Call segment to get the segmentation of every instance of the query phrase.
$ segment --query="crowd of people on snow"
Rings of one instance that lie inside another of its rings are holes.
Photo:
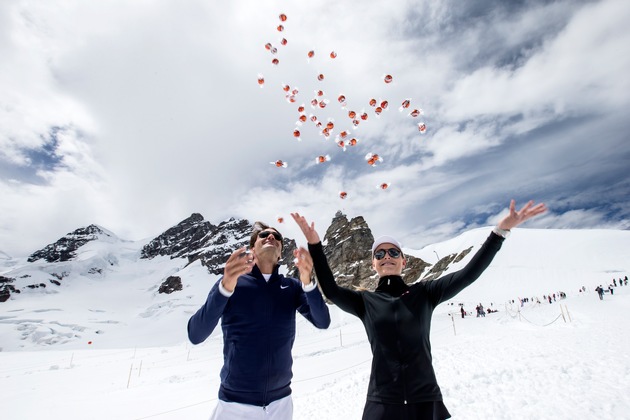
[[[613,278],[612,283],[610,283],[606,289],[601,284],[594,289],[598,294],[600,300],[603,300],[604,295],[607,291],[611,296],[614,295],[614,288],[628,285],[628,279],[627,275],[622,278],[617,279]],[[583,287],[583,291],[587,290]]]
[[[498,312],[499,311],[491,307],[484,309],[483,305],[480,302],[475,308],[476,317],[485,317],[487,312],[487,314],[494,313]],[[464,303],[459,303],[461,316],[463,318],[466,316],[471,316],[473,312],[467,312],[464,307]],[[490,306],[493,306],[493,303],[491,303]]]
[[[598,294],[600,300],[603,300],[604,294],[609,293],[612,297],[615,288],[629,285],[628,284],[628,275],[618,279],[613,278],[611,283],[605,287],[600,284],[594,289]],[[557,292],[544,295],[543,294],[542,301],[552,304],[559,299],[564,299],[567,297],[566,293],[562,291]],[[477,318],[484,317],[488,314],[497,312],[499,311],[493,308],[492,309],[493,303],[489,303],[491,307],[485,309],[481,302],[475,308],[475,313]],[[542,304],[541,300],[537,297],[528,298],[530,297],[520,298],[519,296],[518,301],[519,306],[523,307],[526,303],[533,302],[537,304]],[[464,303],[459,303],[461,316],[463,319],[467,316],[472,316],[473,313],[468,311],[464,308]],[[584,285],[579,289],[579,293],[584,293],[587,289]],[[507,303],[509,304],[516,305],[517,301],[513,299]]]

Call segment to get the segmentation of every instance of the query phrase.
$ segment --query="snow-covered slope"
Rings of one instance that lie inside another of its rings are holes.
[[[187,342],[186,322],[203,302],[216,277],[197,261],[188,265],[186,259],[138,259],[143,244],[116,240],[109,242],[96,241],[82,246],[75,261],[54,263],[36,262],[3,273],[30,281],[71,270],[58,286],[31,290],[0,304],[0,381],[7,404],[3,410],[3,418],[14,419],[51,417],[69,419],[155,419],[207,418],[215,405],[222,358],[222,341],[220,327],[202,344],[194,347]],[[630,373],[630,360],[625,351],[630,345],[630,331],[624,323],[630,303],[630,286],[617,286],[600,301],[593,289],[629,274],[630,231],[583,230],[575,231],[516,229],[483,277],[453,300],[437,307],[432,322],[432,346],[437,376],[453,419],[622,419],[630,412],[630,398],[623,390]],[[295,419],[360,419],[369,375],[371,355],[362,324],[355,318],[331,306],[332,326],[327,330],[317,330],[300,316],[294,350],[294,382]],[[491,229],[481,228],[421,250],[405,250],[430,262],[473,245],[477,249]],[[175,273],[182,278],[183,290],[169,295],[156,293],[161,280]],[[470,312],[478,302],[499,311],[482,318],[459,318],[460,301]],[[567,297],[548,304],[541,295],[564,290]],[[526,296],[539,297],[542,303],[511,304],[511,300]],[[466,263],[470,255],[449,270]]]
[[[519,298],[539,296],[561,292],[572,293],[584,286],[592,290],[599,284],[607,285],[620,276],[627,275],[630,270],[630,259],[627,252],[630,247],[630,231],[610,230],[580,230],[522,229],[516,228],[505,242],[489,268],[484,272],[482,278],[457,296],[458,300],[478,300],[500,302]],[[435,262],[437,253],[440,257],[473,246],[473,251],[459,263],[453,264],[447,272],[459,269],[469,261],[490,232],[490,228],[479,228],[465,233],[448,241],[428,246],[419,251],[405,250],[429,262]]]
[[[50,346],[57,348],[81,348],[89,341],[101,348],[120,347],[121,340],[131,346],[149,346],[172,345],[186,340],[185,332],[181,327],[193,311],[202,304],[211,286],[219,276],[211,274],[198,260],[191,264],[184,258],[157,257],[150,259],[139,258],[145,241],[136,242],[122,241],[110,233],[105,240],[93,240],[78,248],[75,260],[49,263],[41,259],[6,271],[1,275],[13,278],[23,292],[0,304],[4,314],[0,320],[0,346],[3,350],[34,349]],[[615,278],[630,273],[630,262],[623,251],[630,248],[630,231],[600,230],[552,230],[516,229],[492,263],[479,280],[445,305],[463,303],[471,310],[477,303],[500,305],[508,301],[562,292],[574,296],[583,285],[591,292],[599,284],[608,285]],[[448,271],[457,270],[467,263],[490,232],[490,228],[479,228],[465,233],[448,241],[417,250],[405,249],[407,253],[435,263],[436,257],[459,252],[471,246],[475,248],[460,262],[452,264]],[[183,290],[168,294],[157,294],[158,286],[170,275],[176,275],[182,279]],[[24,287],[41,284],[47,287]]]

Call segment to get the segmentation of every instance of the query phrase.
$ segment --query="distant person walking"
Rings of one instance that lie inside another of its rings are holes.
[[[518,212],[512,199],[509,208],[509,213],[500,221],[474,256],[462,269],[431,281],[422,281],[407,286],[401,275],[406,263],[400,244],[395,238],[388,236],[377,237],[372,246],[372,267],[379,277],[376,291],[356,290],[338,286],[326,258],[321,241],[313,223],[309,224],[305,218],[297,213],[291,213],[304,234],[313,260],[313,266],[325,296],[343,310],[360,318],[364,325],[373,355],[367,398],[363,413],[362,420],[443,420],[451,417],[446,407],[433,369],[430,339],[430,329],[432,313],[437,305],[453,297],[476,280],[490,264],[511,229],[546,210],[544,204],[534,205],[531,200]]]
[[[600,300],[603,300],[604,290],[600,284],[595,290],[597,291]]]

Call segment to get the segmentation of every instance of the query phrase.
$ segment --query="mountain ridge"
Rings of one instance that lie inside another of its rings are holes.
[[[92,277],[107,277],[109,271],[118,264],[121,258],[116,247],[122,244],[134,244],[136,250],[125,258],[150,261],[159,257],[180,260],[181,266],[164,278],[157,279],[160,293],[171,293],[182,290],[181,277],[176,274],[189,265],[197,261],[212,275],[221,275],[226,260],[236,248],[248,246],[253,224],[246,219],[229,218],[216,225],[208,221],[198,212],[191,215],[153,238],[135,242],[122,240],[111,231],[94,224],[76,229],[28,256],[24,265],[14,264],[0,279],[0,303],[27,290],[43,289],[60,286],[60,282],[74,274]],[[324,236],[324,249],[334,271],[340,273],[339,284],[359,288],[368,288],[374,286],[376,277],[370,266],[371,261],[370,248],[374,238],[366,221],[360,216],[350,220],[338,210]],[[298,276],[297,270],[293,262],[293,251],[297,246],[294,239],[285,237],[280,263],[287,275]],[[406,278],[415,281],[424,269],[432,265],[410,255],[404,273]],[[33,274],[27,271],[40,271]]]
[[[251,223],[227,219],[224,230],[206,237],[211,242],[206,248],[195,246],[174,259],[169,253],[142,259],[142,251],[152,239],[129,241],[106,235],[86,243],[76,249],[76,256],[69,260],[49,263],[43,258],[31,263],[24,260],[0,261],[0,290],[5,298],[0,324],[1,347],[7,350],[50,347],[76,348],[88,342],[98,342],[100,348],[111,347],[122,341],[143,347],[173,345],[184,342],[187,320],[203,303],[210,289],[220,277],[221,260],[241,243],[247,243]],[[485,307],[501,307],[503,303],[522,297],[539,297],[562,292],[573,296],[585,288],[590,292],[598,285],[612,283],[612,279],[627,276],[630,269],[625,251],[630,247],[630,232],[621,230],[555,230],[516,228],[480,278],[449,301],[443,303],[438,311],[453,311],[451,305],[465,304],[467,309],[483,302]],[[338,282],[346,287],[373,289],[375,278],[370,268],[371,231],[362,217],[348,218],[340,211],[334,218],[323,239],[325,249]],[[490,233],[492,226],[471,229],[446,241],[430,245],[418,250],[402,247],[407,259],[417,258],[420,269],[403,273],[406,282],[427,281],[438,275],[458,270],[468,262]],[[290,248],[295,246],[295,241],[285,238],[281,274],[290,275],[292,257]]]
[[[208,221],[198,212],[191,215],[151,239],[132,241],[121,239],[113,232],[94,224],[78,229],[63,236],[58,241],[32,253],[25,262],[14,259],[0,260],[0,303],[24,293],[57,293],[63,291],[62,284],[73,278],[106,279],[117,276],[122,267],[137,265],[143,269],[137,275],[150,278],[157,293],[171,294],[183,290],[186,281],[184,277],[186,267],[198,262],[208,275],[220,276],[226,260],[235,249],[248,245],[253,224],[246,219],[229,218],[216,225]],[[377,278],[372,268],[370,248],[374,238],[368,224],[361,215],[350,219],[339,210],[333,218],[322,240],[325,253],[338,283],[344,287],[375,289]],[[402,275],[407,283],[433,280],[460,264],[477,245],[481,245],[490,227],[470,230],[451,240],[425,247],[421,250],[404,249],[407,263]],[[286,238],[280,263],[284,274],[297,276],[292,253],[297,246],[294,239]],[[164,259],[170,260],[171,268],[164,273],[150,267],[153,260],[162,265]],[[575,235],[558,229],[562,236],[579,236],[579,230]],[[558,242],[557,246],[571,248],[572,244]],[[475,237],[474,241],[462,238]]]

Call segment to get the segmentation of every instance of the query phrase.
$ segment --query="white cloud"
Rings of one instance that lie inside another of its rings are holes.
[[[488,115],[531,115],[538,118],[546,116],[541,122],[569,115],[606,112],[628,104],[628,90],[630,82],[627,76],[627,70],[630,66],[630,57],[620,53],[630,41],[630,31],[626,24],[630,11],[630,7],[624,2],[614,0],[588,4],[578,9],[562,31],[555,37],[548,39],[520,66],[515,69],[507,67],[484,66],[458,80],[444,102],[444,114],[454,121]],[[524,13],[522,22],[512,22],[520,34],[532,24],[530,15]],[[607,22],[600,25],[594,22]]]
[[[623,141],[629,125],[618,113],[628,101],[628,58],[622,54],[630,33],[624,24],[630,9],[623,1],[606,1],[582,5],[569,2],[488,7],[445,2],[401,1],[385,6],[380,2],[254,3],[241,0],[225,3],[160,1],[146,2],[14,2],[0,6],[0,167],[4,217],[0,249],[10,253],[31,252],[80,225],[97,222],[124,238],[137,239],[154,235],[197,211],[215,224],[231,216],[272,221],[277,214],[287,214],[301,209],[324,229],[337,210],[364,217],[376,231],[394,230],[403,237],[422,228],[440,233],[470,223],[468,209],[506,205],[512,192],[551,194],[558,190],[584,189],[585,175],[578,186],[571,168],[582,164],[590,175],[596,170],[585,162],[590,152],[617,171],[629,148]],[[292,137],[301,102],[322,121],[333,118],[337,130],[348,129],[360,140],[359,145],[342,152],[331,139],[325,140],[310,121],[303,125],[301,143]],[[41,150],[52,127],[61,127],[63,135],[54,153],[60,158],[61,167],[30,167],[29,152]],[[397,111],[404,98],[425,111],[426,135],[417,132],[417,120]],[[330,101],[326,109],[311,109],[309,102],[320,87]],[[280,87],[283,82],[300,89],[296,104],[288,104]],[[391,108],[376,119],[368,99],[388,100]],[[370,118],[353,131],[347,111],[368,112]],[[36,171],[45,184],[33,186],[15,168]],[[382,165],[371,169],[362,157],[369,151],[384,156]],[[277,45],[280,64],[273,67],[265,42]],[[599,136],[601,152],[585,146],[586,133]],[[288,15],[285,32],[276,31],[280,11]],[[331,154],[331,161],[321,166],[313,163],[318,154]],[[348,97],[348,109],[341,109],[335,98],[342,92]],[[286,170],[268,164],[278,159],[290,162]],[[381,192],[374,187],[381,182],[392,182],[392,188]],[[265,88],[257,87],[257,73],[265,74]],[[381,80],[387,72],[395,77],[389,86]],[[511,65],[498,66],[504,58],[517,57]],[[347,200],[337,198],[340,188],[349,192]],[[305,53],[312,48],[317,55],[309,62]],[[334,61],[327,56],[334,49],[339,55]],[[285,47],[278,45],[281,36],[289,40]],[[318,73],[326,75],[323,83],[315,80]],[[577,117],[575,126],[561,125]],[[30,223],[38,208],[36,226]],[[585,224],[596,222],[585,214]]]

